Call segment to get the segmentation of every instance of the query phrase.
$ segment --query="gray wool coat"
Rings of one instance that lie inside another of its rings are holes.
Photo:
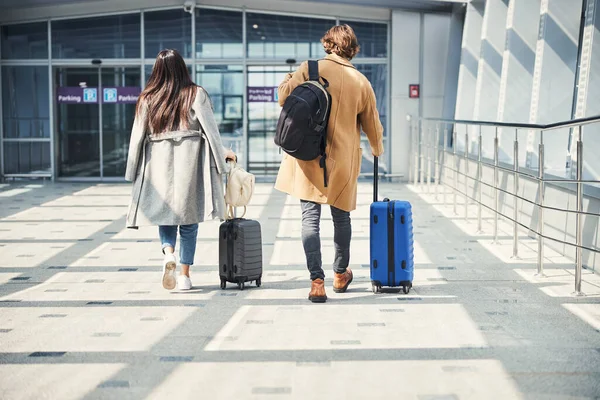
[[[131,135],[125,179],[133,183],[132,196],[126,223],[128,228],[150,225],[183,225],[199,223],[209,219],[225,219],[226,210],[224,200],[223,175],[226,171],[225,153],[209,97],[204,90],[199,87],[189,117],[189,129],[155,134],[147,129],[147,108],[142,105],[140,115],[136,116]]]

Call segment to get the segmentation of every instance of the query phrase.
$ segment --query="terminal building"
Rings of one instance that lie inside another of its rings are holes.
[[[410,133],[406,114],[453,117],[460,59],[461,37],[466,4],[461,2],[385,0],[371,1],[211,0],[207,1],[133,0],[75,1],[53,0],[2,0],[0,4],[2,108],[2,174],[4,178],[27,177],[46,177],[59,180],[82,180],[109,181],[123,179],[129,136],[134,116],[135,100],[151,71],[155,56],[162,48],[178,49],[185,58],[193,79],[210,92],[221,131],[227,145],[231,145],[250,172],[267,177],[276,174],[281,156],[272,139],[280,110],[276,100],[276,86],[304,60],[321,58],[325,54],[319,40],[331,26],[346,23],[354,27],[362,49],[353,64],[372,82],[385,132],[386,155],[383,160],[383,171],[401,178],[407,176]],[[420,93],[409,99],[410,84],[420,85]],[[368,173],[372,165],[366,151],[363,172]]]
[[[599,0],[336,0],[320,1],[276,0],[0,0],[0,147],[1,179],[45,178],[69,181],[122,182],[136,100],[150,74],[156,54],[163,48],[175,48],[183,54],[193,79],[210,93],[224,143],[234,149],[247,170],[268,181],[277,173],[281,154],[272,141],[280,110],[276,89],[283,78],[303,61],[325,56],[319,39],[334,24],[350,24],[357,34],[362,51],[352,62],[372,83],[384,130],[385,154],[381,161],[381,173],[390,180],[444,183],[457,193],[460,179],[464,194],[504,215],[517,215],[523,228],[550,225],[557,238],[556,249],[575,258],[575,249],[563,243],[577,240],[588,268],[597,267],[598,217],[588,210],[598,209],[600,167],[598,125],[592,118],[600,113],[600,81]],[[545,222],[536,210],[545,197],[556,202],[551,207],[568,211],[557,214],[547,213]],[[373,158],[364,150],[361,171],[365,177],[372,175]],[[551,128],[551,123],[591,117],[584,126],[573,123]],[[481,193],[481,187],[493,182],[491,193]],[[521,196],[518,210],[509,193]],[[512,183],[517,175],[523,175],[520,185]]]
[[[186,59],[193,79],[209,91],[224,140],[239,154],[245,166],[256,175],[271,176],[277,172],[280,155],[272,140],[279,113],[275,89],[286,74],[306,59],[317,59],[325,55],[318,40],[331,25],[349,23],[357,33],[362,50],[353,63],[373,84],[385,133],[385,152],[382,169],[389,177],[409,178],[409,155],[422,132],[412,132],[408,119],[422,117],[526,123],[551,123],[600,113],[600,85],[596,60],[600,54],[593,40],[599,20],[594,0],[492,0],[486,1],[346,0],[313,1],[221,0],[191,1],[171,0],[4,0],[0,1],[1,173],[2,178],[37,177],[71,180],[122,180],[136,98],[151,70],[155,56],[162,48],[177,48]],[[546,139],[546,160],[550,171],[562,177],[569,171],[575,147],[572,130],[567,129]],[[536,133],[522,131],[523,165],[536,166]],[[500,160],[509,162],[513,154],[513,134],[504,131],[500,132]],[[583,171],[588,180],[598,178],[600,162],[588,160]],[[493,158],[492,134],[485,134],[483,152]],[[361,172],[369,173],[373,165],[367,151]],[[457,142],[459,152],[464,148],[464,135],[459,131]]]

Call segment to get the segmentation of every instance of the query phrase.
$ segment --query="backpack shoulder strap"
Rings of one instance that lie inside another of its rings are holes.
[[[319,81],[318,61],[313,60],[309,60],[308,63],[309,80],[312,81]]]

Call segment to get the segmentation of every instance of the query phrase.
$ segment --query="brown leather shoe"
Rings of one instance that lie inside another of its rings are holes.
[[[311,289],[308,298],[311,302],[316,303],[322,303],[326,302],[327,298],[323,279],[319,279],[312,280]]]
[[[347,268],[346,272],[341,274],[337,273],[334,273],[333,289],[335,293],[344,293],[347,289],[353,279],[353,274],[350,268]]]

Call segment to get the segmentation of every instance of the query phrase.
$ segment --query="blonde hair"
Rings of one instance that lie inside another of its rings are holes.
[[[328,30],[322,38],[321,42],[327,54],[331,54],[333,53],[350,60],[356,56],[360,49],[357,38],[353,29],[348,25],[348,24],[335,26]]]

